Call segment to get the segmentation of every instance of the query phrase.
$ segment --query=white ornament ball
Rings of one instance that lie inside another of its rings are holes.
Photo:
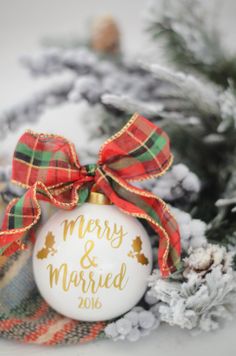
[[[92,321],[107,320],[118,316],[126,312],[136,305],[143,295],[147,286],[147,281],[152,269],[152,250],[149,238],[141,223],[136,219],[123,213],[115,205],[99,205],[95,203],[85,203],[71,211],[57,211],[40,230],[37,237],[33,253],[33,270],[37,286],[42,296],[53,309],[62,314],[73,319],[85,321]]]

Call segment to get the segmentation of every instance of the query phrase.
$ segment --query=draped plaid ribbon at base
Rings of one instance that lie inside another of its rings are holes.
[[[95,322],[87,322],[70,319],[58,313],[49,306],[40,294],[34,280],[32,265],[32,255],[33,243],[29,241],[26,250],[19,250],[10,257],[0,258],[0,338],[16,341],[29,344],[48,346],[66,345],[83,344],[91,341],[105,338],[104,328],[108,323],[103,321]]]
[[[21,247],[21,240],[38,222],[41,214],[41,210],[38,200],[44,200],[61,209],[72,209],[87,200],[90,191],[98,191],[104,194],[121,210],[125,213],[147,221],[159,236],[158,261],[162,276],[166,277],[178,267],[180,260],[180,237],[177,223],[162,200],[149,192],[133,186],[129,182],[147,179],[163,175],[172,163],[172,156],[170,152],[168,136],[157,126],[138,114],[134,114],[127,124],[117,133],[105,142],[100,150],[97,164],[81,166],[76,153],[75,146],[61,136],[26,132],[20,139],[16,147],[13,160],[12,181],[27,189],[23,196],[12,201],[7,207],[0,235],[0,254],[7,256],[11,255]]]

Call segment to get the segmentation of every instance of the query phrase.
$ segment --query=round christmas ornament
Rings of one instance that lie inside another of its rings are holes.
[[[109,203],[105,196],[99,193],[91,193],[89,201],[69,212],[60,211],[54,214],[42,228],[37,236],[35,247],[33,253],[33,267],[35,279],[42,296],[52,307],[62,314],[75,319],[89,321],[107,320],[119,316],[135,306],[146,290],[148,277],[151,271],[152,263],[152,250],[149,238],[144,228],[138,220],[119,211],[117,207]]]
[[[49,305],[59,313],[73,319],[83,321],[99,321],[114,318],[126,312],[139,302],[146,289],[148,277],[152,268],[152,250],[148,235],[137,218],[147,222],[159,236],[158,263],[163,277],[167,276],[178,267],[180,260],[180,238],[178,226],[165,203],[155,195],[131,184],[130,181],[137,181],[163,175],[172,163],[168,137],[161,129],[138,114],[134,114],[128,123],[117,133],[103,144],[100,150],[97,163],[81,166],[74,145],[60,136],[27,132],[20,138],[14,154],[12,175],[13,181],[26,189],[22,196],[11,201],[6,210],[0,235],[0,253],[8,257],[20,248],[28,248],[22,245],[22,239],[28,237],[35,245],[33,253],[33,269],[36,283],[40,292]],[[45,201],[60,209],[44,225],[39,226],[41,211],[39,200]]]

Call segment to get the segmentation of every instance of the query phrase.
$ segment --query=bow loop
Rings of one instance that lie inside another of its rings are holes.
[[[45,134],[39,134],[29,131],[27,131],[20,139],[17,144],[14,154],[13,161],[12,178],[13,182],[27,188],[32,186],[39,181],[49,188],[52,187],[59,186],[65,183],[77,181],[81,178],[81,166],[78,159],[74,145],[64,138],[60,136]]]
[[[151,193],[133,186],[129,182],[161,176],[169,167],[172,162],[172,156],[169,145],[169,138],[161,129],[138,114],[134,114],[128,123],[116,134],[105,142],[100,150],[97,164],[80,165],[74,145],[61,136],[26,132],[20,139],[16,147],[13,160],[13,170],[12,179],[16,183],[28,189],[23,196],[10,202],[6,210],[0,235],[0,254],[10,255],[20,247],[19,242],[37,223],[41,215],[40,200],[44,200],[61,209],[72,209],[86,201],[90,191],[99,191],[103,193],[123,212],[132,216],[146,220],[160,237],[159,243],[158,260],[162,275],[167,276],[178,267],[180,259],[180,237],[177,223],[162,200]]]
[[[135,113],[128,123],[117,133],[105,142],[103,146],[101,147],[99,155],[99,162],[101,165],[106,164],[115,174],[124,179],[130,181],[138,181],[162,175],[167,170],[171,164],[173,159],[172,155],[170,151],[169,139],[164,131],[143,117]]]

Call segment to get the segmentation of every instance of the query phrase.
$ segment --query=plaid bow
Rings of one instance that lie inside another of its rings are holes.
[[[122,129],[103,144],[100,150],[97,164],[81,166],[78,159],[74,145],[61,136],[42,134],[38,134],[28,131],[21,137],[16,147],[13,160],[12,181],[27,189],[23,196],[12,200],[7,207],[0,233],[0,254],[9,256],[21,247],[21,240],[38,222],[41,214],[41,210],[38,200],[44,200],[61,209],[72,209],[87,200],[90,191],[98,191],[104,194],[121,210],[125,213],[147,221],[159,236],[158,262],[162,275],[166,277],[179,266],[180,258],[180,236],[177,223],[162,200],[149,192],[133,186],[129,182],[138,181],[163,175],[170,166],[173,158],[169,148],[169,138],[161,129],[138,114],[134,114],[130,120]]]

